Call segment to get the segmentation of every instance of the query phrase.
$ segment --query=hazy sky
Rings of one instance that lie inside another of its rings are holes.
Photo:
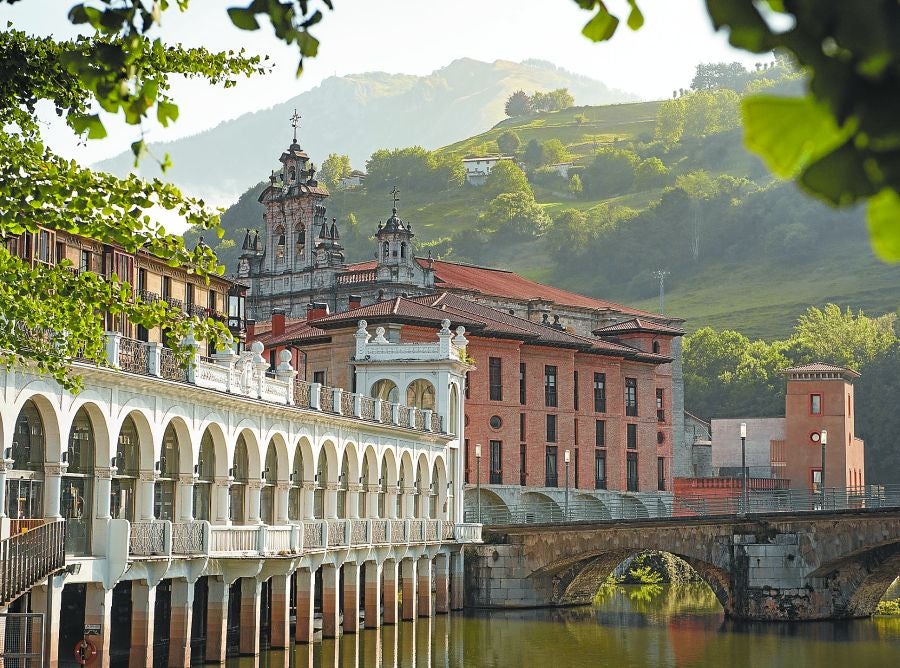
[[[162,140],[195,133],[246,112],[266,108],[313,87],[329,76],[371,71],[417,74],[427,74],[462,56],[485,61],[539,58],[647,99],[667,98],[675,88],[688,86],[697,62],[738,60],[750,65],[761,58],[730,48],[724,36],[713,31],[702,0],[641,0],[646,20],[643,30],[633,34],[623,21],[611,44],[594,44],[579,34],[590,15],[569,0],[336,0],[334,9],[312,33],[322,41],[318,57],[308,60],[302,78],[295,79],[296,53],[276,40],[267,25],[255,33],[233,29],[224,10],[230,5],[246,5],[248,0],[193,0],[189,11],[182,15],[175,8],[164,15],[163,39],[216,50],[246,48],[250,53],[269,54],[276,65],[273,74],[248,80],[227,91],[192,82],[179,82],[172,88],[182,115],[173,128],[145,127],[148,140]],[[0,5],[0,19],[28,32],[66,36],[75,34],[64,13],[73,3],[60,0],[23,0],[11,6]],[[82,146],[49,114],[42,114],[48,121],[46,139],[58,152],[86,163],[123,151],[140,134],[136,128],[107,122],[111,137]],[[610,0],[610,9],[625,11],[626,0]]]

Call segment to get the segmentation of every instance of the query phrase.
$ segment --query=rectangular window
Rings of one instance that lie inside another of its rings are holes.
[[[810,414],[815,415],[822,415],[822,394],[810,394]]]
[[[502,442],[497,440],[490,440],[490,484],[502,484]]]
[[[810,470],[811,474],[812,492],[821,492],[822,484],[822,472],[820,468]]]
[[[326,382],[326,370],[320,370],[318,371],[314,371],[313,376],[313,382],[324,386]]]
[[[489,357],[489,398],[493,401],[502,401],[502,373],[501,358],[495,357]]]
[[[147,291],[147,270],[144,268],[138,268],[138,283],[137,288],[139,292]]]
[[[636,417],[638,414],[637,397],[637,379],[633,378],[625,378],[625,407],[626,415]]]
[[[464,480],[466,484],[470,483],[470,467],[469,444],[469,439],[464,439]]]
[[[464,395],[466,399],[470,399],[470,382],[469,373],[467,372],[465,376],[464,387]]]
[[[92,270],[91,251],[85,250],[81,250],[80,255],[79,272],[87,272]]]
[[[527,452],[527,447],[524,443],[520,445],[520,450],[519,454],[520,464],[520,485],[524,487],[527,483],[527,468],[526,466],[527,460],[526,456]]]
[[[595,489],[607,489],[606,470],[606,451],[595,451]]]
[[[520,441],[525,441],[527,437],[526,434],[526,413],[520,413]]]
[[[656,398],[657,418],[658,422],[665,422],[664,397],[664,392],[663,388],[656,388]]]
[[[606,397],[605,386],[606,378],[605,373],[594,373],[594,412],[606,412]]]
[[[637,424],[626,424],[626,444],[628,449],[637,449]]]
[[[627,452],[627,491],[639,491],[638,478],[638,454],[635,452]]]
[[[190,283],[186,284],[185,300],[186,306],[189,308],[194,305],[194,285]]]
[[[577,419],[575,419],[574,422],[574,445],[578,446],[579,442],[579,423]]]
[[[597,420],[595,424],[595,443],[596,447],[606,447],[605,438],[605,420]]]
[[[270,370],[274,371],[276,367],[276,349],[269,349],[269,360]]]
[[[167,301],[172,295],[172,282],[170,277],[164,276],[162,280],[162,298]]]
[[[546,446],[545,469],[546,469],[545,482],[545,486],[550,487],[558,487],[557,460],[557,446]]]
[[[217,311],[217,291],[210,289],[207,296],[207,308],[213,311]]]
[[[547,442],[554,443],[557,441],[557,417],[554,413],[546,416],[546,438]]]
[[[526,405],[526,367],[525,363],[520,363],[519,367],[519,400],[521,405]]]
[[[573,371],[573,407],[576,412],[579,408],[579,400],[578,377],[578,371]]]
[[[66,244],[60,241],[56,241],[56,262],[57,264],[61,262],[66,259]]]
[[[55,234],[41,228],[36,235],[36,252],[33,259],[46,264],[51,264],[53,260],[53,254],[55,250]]]
[[[657,462],[658,484],[658,491],[665,491],[666,488],[665,483],[665,459],[662,457],[658,457]]]
[[[557,367],[552,365],[545,365],[545,405],[549,407],[557,407]]]

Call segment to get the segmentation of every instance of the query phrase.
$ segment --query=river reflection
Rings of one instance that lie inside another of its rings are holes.
[[[300,645],[287,651],[269,651],[257,659],[230,659],[228,666],[260,666],[286,668],[389,668],[455,668],[535,666],[539,668],[574,668],[608,666],[617,668],[660,667],[712,667],[739,668],[755,666],[798,668],[812,666],[867,668],[900,666],[900,618],[878,618],[843,622],[775,623],[741,623],[724,620],[723,612],[708,587],[657,587],[649,590],[645,587],[615,587],[592,606],[562,609],[544,609],[513,612],[477,611],[406,622],[308,646]]]

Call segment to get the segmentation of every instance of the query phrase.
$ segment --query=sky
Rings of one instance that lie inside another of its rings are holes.
[[[150,123],[143,128],[149,141],[161,141],[193,134],[245,113],[269,107],[312,88],[331,76],[373,71],[425,75],[463,57],[486,61],[540,59],[650,100],[670,97],[674,88],[688,87],[697,63],[736,60],[748,65],[767,59],[730,48],[725,35],[714,32],[702,0],[641,0],[646,25],[638,32],[629,31],[623,20],[611,43],[594,44],[581,35],[581,28],[591,15],[568,0],[334,0],[335,7],[312,33],[322,41],[318,57],[306,61],[303,76],[296,78],[297,53],[276,39],[267,24],[254,33],[233,28],[224,9],[231,5],[247,5],[250,0],[193,0],[186,14],[173,9],[165,13],[159,34],[164,41],[221,50],[245,48],[249,53],[268,54],[275,66],[271,74],[246,80],[227,90],[195,81],[175,81],[172,93],[180,108],[180,119],[167,130]],[[49,109],[42,109],[45,141],[58,153],[86,164],[120,153],[141,135],[139,130],[114,120],[107,123],[109,138],[81,143]],[[66,37],[76,34],[65,15],[72,3],[59,0],[23,0],[12,5],[0,4],[0,20],[31,33]],[[608,0],[608,6],[622,17],[626,12],[627,0]]]

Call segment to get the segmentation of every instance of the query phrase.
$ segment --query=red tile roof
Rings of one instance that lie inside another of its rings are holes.
[[[435,286],[438,290],[445,288],[468,291],[488,296],[497,296],[522,300],[543,299],[562,305],[581,308],[615,311],[630,315],[657,318],[661,316],[608,301],[585,296],[533,281],[508,270],[471,265],[440,260],[432,260],[435,277]],[[377,262],[373,260],[350,265],[350,271],[359,271],[376,268]],[[421,267],[427,267],[429,260],[424,258],[415,258]]]
[[[632,319],[606,326],[593,330],[593,333],[599,336],[606,336],[626,333],[643,332],[668,334],[679,336],[684,334],[683,330],[658,323],[652,322],[638,318],[632,318]]]
[[[848,375],[857,379],[861,374],[851,369],[820,362],[815,362],[809,364],[792,367],[784,369],[781,373],[839,373]]]
[[[312,325],[305,320],[301,320],[287,323],[283,333],[275,335],[271,334],[271,324],[267,323],[268,326],[265,332],[255,332],[252,338],[253,341],[259,340],[267,348],[285,345],[296,341],[329,340],[330,338],[329,334],[324,330]]]

